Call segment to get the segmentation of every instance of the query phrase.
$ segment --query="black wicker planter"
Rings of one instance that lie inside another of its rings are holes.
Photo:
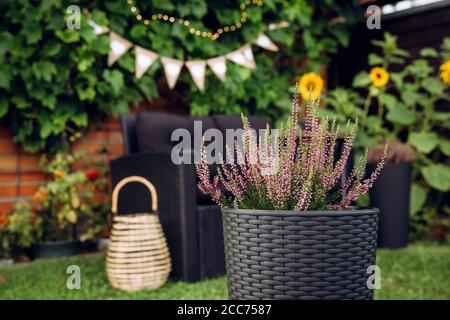
[[[308,211],[304,212],[231,209],[222,209],[229,299],[373,299],[373,290],[367,287],[368,276],[367,267],[375,264],[377,240],[378,209],[338,211]]]
[[[412,163],[408,162],[403,162],[399,163],[387,163],[384,167],[380,176],[369,191],[370,199],[370,205],[379,208],[380,212],[379,217],[378,240],[378,247],[383,248],[399,248],[406,247],[408,243],[409,231],[409,218],[410,196],[412,169]],[[368,164],[368,173],[374,172],[376,164]]]

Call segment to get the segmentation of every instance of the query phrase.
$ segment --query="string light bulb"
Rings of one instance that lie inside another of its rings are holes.
[[[245,0],[241,3],[239,7],[241,11],[241,16],[238,22],[229,25],[223,26],[214,31],[207,30],[203,30],[190,26],[190,21],[186,19],[176,17],[161,13],[152,14],[151,19],[144,19],[143,15],[139,12],[134,0],[126,0],[130,7],[130,12],[135,15],[136,20],[140,23],[143,22],[147,26],[153,21],[158,21],[174,23],[177,21],[179,24],[187,28],[191,34],[205,38],[208,38],[212,40],[216,40],[225,33],[237,31],[239,29],[247,22],[248,14],[246,10],[248,6],[263,6],[263,0]]]

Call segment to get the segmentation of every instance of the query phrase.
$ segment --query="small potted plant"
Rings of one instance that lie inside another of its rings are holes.
[[[346,183],[335,190],[351,150],[355,137],[356,124],[348,124],[341,156],[334,165],[334,148],[339,129],[326,119],[319,121],[316,112],[316,103],[307,107],[304,128],[299,134],[297,125],[298,103],[295,97],[291,116],[280,131],[278,140],[267,130],[258,143],[247,119],[243,116],[244,135],[241,149],[237,148],[237,163],[222,164],[214,178],[210,177],[206,151],[202,148],[202,161],[196,165],[200,191],[210,195],[222,208],[229,298],[234,299],[372,299],[374,288],[368,285],[369,267],[375,265],[377,232],[378,210],[374,208],[365,209],[352,207],[354,201],[369,190],[382,168],[386,154],[384,153],[376,170],[368,179],[362,179],[367,155],[360,158]],[[223,188],[232,194],[229,198],[225,194]]]
[[[80,251],[81,243],[94,238],[102,230],[106,220],[105,216],[99,212],[100,203],[96,199],[98,188],[103,188],[105,183],[100,178],[100,172],[93,168],[87,170],[77,169],[75,163],[82,158],[82,153],[59,153],[50,159],[45,156],[41,159],[41,167],[47,175],[47,179],[40,187],[33,199],[37,204],[37,214],[41,220],[42,235],[39,241],[32,246],[32,258],[42,258],[72,255]]]

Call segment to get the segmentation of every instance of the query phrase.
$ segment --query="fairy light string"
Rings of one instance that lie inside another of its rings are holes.
[[[223,34],[239,30],[248,20],[248,13],[246,9],[250,6],[263,6],[263,0],[244,0],[240,5],[241,16],[239,21],[232,24],[220,27],[214,31],[199,29],[192,25],[190,20],[179,17],[177,17],[162,13],[155,13],[148,17],[143,17],[134,0],[126,0],[130,8],[130,12],[134,15],[137,22],[142,23],[147,26],[152,22],[157,21],[172,23],[177,23],[189,30],[192,35],[205,38],[212,40],[217,40]]]

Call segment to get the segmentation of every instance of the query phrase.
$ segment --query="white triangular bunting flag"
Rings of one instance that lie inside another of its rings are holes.
[[[246,59],[249,66],[249,68],[255,68],[256,66],[256,65],[251,47],[251,45],[250,44],[243,46],[243,50],[242,52],[245,58]]]
[[[184,61],[179,60],[166,57],[161,57],[161,62],[162,62],[166,78],[170,89],[174,88],[181,70],[184,63]]]
[[[132,45],[130,42],[111,31],[110,36],[109,43],[110,47],[110,51],[108,54],[108,66],[110,66],[114,64]]]
[[[290,23],[286,21],[282,21],[278,23],[270,23],[268,27],[269,30],[276,30],[286,28],[290,26]]]
[[[135,75],[138,79],[142,77],[142,76],[148,69],[156,60],[158,56],[155,52],[148,50],[138,46],[135,46]]]
[[[205,77],[206,61],[200,60],[196,60],[198,61],[186,61],[186,66],[190,73],[195,83],[200,90],[203,91],[204,87]]]
[[[94,29],[94,34],[97,35],[101,35],[107,33],[109,30],[109,28],[104,26],[101,26],[95,23],[95,22],[91,20],[87,23]]]
[[[254,68],[256,67],[255,63],[251,49],[251,46],[248,44],[228,54],[227,54],[226,58],[239,65],[241,65],[248,68]]]
[[[210,68],[217,77],[223,82],[225,81],[226,71],[227,70],[226,65],[226,58],[222,56],[218,57],[207,60],[207,63]]]
[[[261,33],[258,37],[253,43],[261,47],[270,51],[278,51],[279,49],[266,35]]]

